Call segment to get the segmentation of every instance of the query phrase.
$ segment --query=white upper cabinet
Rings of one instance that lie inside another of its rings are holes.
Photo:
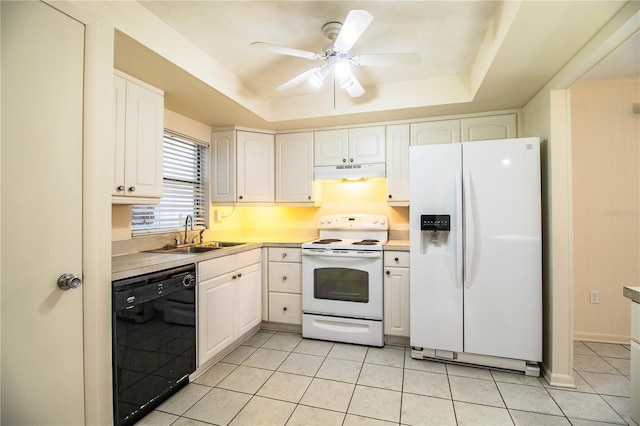
[[[343,164],[347,164],[349,153],[349,134],[347,129],[342,129],[338,130],[315,131],[314,158],[315,166],[327,166]]]
[[[347,164],[364,164],[385,163],[385,130],[384,126],[375,126],[373,127],[319,131],[315,131],[315,166],[327,166]]]
[[[516,114],[504,114],[500,115],[465,118],[461,119],[462,139],[463,142],[470,141],[474,141],[500,139],[517,138]]]
[[[215,131],[212,135],[211,162],[211,203],[273,203],[275,199],[275,167],[274,138],[273,134],[236,130]]]
[[[237,131],[237,168],[236,172],[237,180],[237,201],[250,203],[275,202],[275,167],[274,134],[257,133],[245,131]]]
[[[275,138],[276,152],[275,165],[276,175],[275,180],[276,186],[275,201],[287,203],[313,203],[316,199],[313,180],[313,132],[306,132],[302,133],[278,134]]]
[[[391,125],[386,127],[386,165],[387,187],[387,203],[391,205],[406,205],[409,201],[409,156],[410,134],[410,124],[400,124],[398,125]]]
[[[212,134],[211,157],[211,201],[215,203],[218,202],[230,202],[234,203],[236,200],[236,133],[234,129],[229,131],[215,132]]]
[[[428,122],[416,123],[411,124],[411,145],[425,145],[432,144],[453,143],[461,141],[460,132],[460,120],[457,119],[453,120],[432,121]]]
[[[114,149],[115,159],[112,203],[137,204],[148,204],[157,203],[162,196],[163,168],[163,149],[164,103],[163,92],[116,70],[114,77],[115,117],[115,132]]]
[[[385,162],[385,126],[376,126],[374,127],[369,127],[349,129],[348,135],[349,141],[349,162],[356,164],[372,164]]]

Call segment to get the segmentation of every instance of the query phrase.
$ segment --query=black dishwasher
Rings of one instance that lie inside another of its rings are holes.
[[[114,401],[114,422],[119,425],[130,425],[142,418],[179,389],[188,383],[190,373],[195,372],[196,363],[195,292],[196,282],[194,265],[188,265],[124,279],[112,282],[113,375]]]

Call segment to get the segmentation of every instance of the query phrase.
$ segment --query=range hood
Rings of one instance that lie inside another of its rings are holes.
[[[385,163],[377,163],[375,164],[357,164],[330,166],[316,166],[314,169],[314,180],[354,180],[363,179],[386,178],[386,168]]]

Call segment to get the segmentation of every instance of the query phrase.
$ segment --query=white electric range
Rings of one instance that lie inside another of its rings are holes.
[[[359,214],[339,214],[322,216],[319,221],[319,239],[302,244],[302,300],[303,316],[302,333],[304,337],[343,342],[379,346],[384,346],[383,327],[383,263],[382,248],[388,237],[388,222],[386,216]]]

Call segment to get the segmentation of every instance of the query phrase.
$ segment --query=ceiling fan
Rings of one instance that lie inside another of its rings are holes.
[[[373,20],[373,16],[365,10],[351,10],[348,14],[344,23],[336,22],[327,22],[322,29],[324,34],[332,43],[320,53],[280,46],[264,42],[253,42],[251,46],[276,53],[313,60],[322,60],[324,64],[310,69],[279,86],[276,90],[281,91],[289,89],[307,80],[316,87],[320,87],[328,75],[333,72],[337,83],[352,97],[359,97],[366,92],[351,70],[351,65],[362,66],[388,66],[417,65],[421,60],[420,55],[413,53],[361,54],[352,56],[348,53]]]

